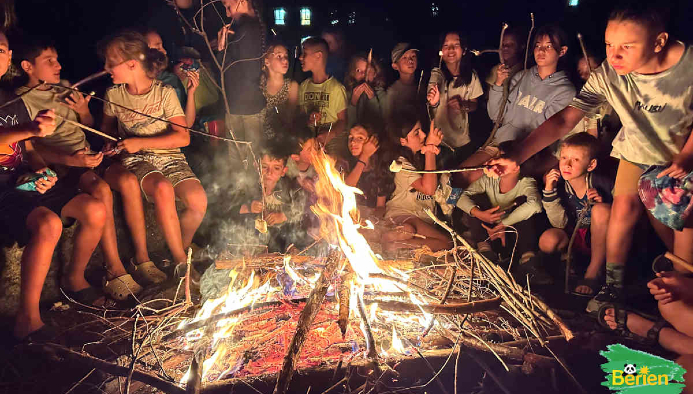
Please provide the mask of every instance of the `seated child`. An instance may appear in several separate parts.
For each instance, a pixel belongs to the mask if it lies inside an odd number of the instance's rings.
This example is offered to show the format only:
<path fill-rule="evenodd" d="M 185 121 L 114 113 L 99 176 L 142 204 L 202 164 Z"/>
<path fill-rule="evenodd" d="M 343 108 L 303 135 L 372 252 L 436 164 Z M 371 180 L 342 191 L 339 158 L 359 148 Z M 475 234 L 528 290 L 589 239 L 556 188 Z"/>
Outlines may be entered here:
<path fill-rule="evenodd" d="M 545 231 L 539 239 L 539 249 L 545 253 L 564 252 L 568 246 L 572 232 L 577 231 L 573 246 L 574 250 L 590 255 L 590 263 L 583 279 L 578 282 L 574 292 L 580 295 L 593 296 L 601 286 L 599 278 L 606 260 L 606 234 L 612 199 L 613 180 L 594 172 L 597 166 L 596 156 L 599 149 L 599 141 L 591 135 L 583 132 L 570 136 L 562 142 L 560 150 L 559 169 L 550 169 L 544 177 L 544 186 L 542 203 L 552 228 Z M 576 223 L 582 214 L 583 209 L 587 209 L 580 223 Z M 580 226 L 576 231 L 576 226 Z"/>
<path fill-rule="evenodd" d="M 37 38 L 27 40 L 16 58 L 28 77 L 28 83 L 16 91 L 20 94 L 30 116 L 34 116 L 43 110 L 53 108 L 58 116 L 56 130 L 52 135 L 33 141 L 37 151 L 55 170 L 62 179 L 102 202 L 106 207 L 106 223 L 101 241 L 107 271 L 105 291 L 112 299 L 123 300 L 129 296 L 131 290 L 141 288 L 126 271 L 119 255 L 113 213 L 113 198 L 109 184 L 93 170 L 102 164 L 103 153 L 90 152 L 90 146 L 83 131 L 77 126 L 67 123 L 63 119 L 80 122 L 88 126 L 93 126 L 94 121 L 88 106 L 89 98 L 77 93 L 68 94 L 66 102 L 62 100 L 65 90 L 55 86 L 37 87 L 42 80 L 48 83 L 69 86 L 68 81 L 59 79 L 61 67 L 56 49 L 50 41 Z M 116 163 L 109 167 L 105 164 L 98 172 L 118 187 L 123 197 L 126 222 L 133 235 L 136 252 L 136 259 L 129 268 L 140 284 L 160 283 L 166 279 L 166 275 L 150 261 L 146 247 L 146 235 L 143 210 L 133 209 L 137 205 L 141 206 L 141 198 L 136 177 Z"/>
<path fill-rule="evenodd" d="M 348 104 L 347 111 L 347 130 L 351 130 L 352 127 L 358 123 L 362 123 L 367 120 L 378 125 L 382 124 L 384 116 L 386 101 L 386 96 L 384 88 L 385 84 L 385 80 L 382 68 L 378 62 L 373 58 L 368 65 L 367 54 L 360 54 L 352 57 L 350 61 L 347 75 L 344 82 L 347 93 L 347 100 Z"/>
<path fill-rule="evenodd" d="M 345 175 L 345 184 L 359 189 L 364 193 L 357 196 L 357 203 L 360 208 L 367 207 L 376 217 L 382 217 L 385 212 L 385 202 L 395 189 L 394 180 L 394 175 L 389 169 L 389 165 L 380 149 L 378 138 L 375 134 L 372 126 L 365 124 L 358 124 L 349 129 L 348 148 L 351 157 L 340 164 Z M 363 209 L 360 214 L 364 215 Z"/>
<path fill-rule="evenodd" d="M 519 264 L 515 266 L 515 274 L 520 283 L 524 283 L 527 274 L 531 283 L 539 285 L 552 283 L 551 277 L 540 267 L 536 252 L 537 248 L 537 214 L 542 211 L 539 194 L 536 182 L 533 178 L 522 176 L 519 169 L 498 178 L 493 178 L 485 175 L 474 182 L 463 192 L 456 206 L 475 219 L 470 221 L 470 228 L 472 235 L 472 241 L 476 243 L 479 251 L 487 256 L 495 256 L 491 250 L 491 246 L 485 241 L 489 236 L 491 240 L 500 239 L 507 252 L 512 252 L 515 242 L 517 242 L 516 255 L 520 256 Z M 480 207 L 471 197 L 479 194 L 485 194 L 490 203 L 490 207 Z M 498 148 L 504 151 L 509 151 L 512 147 L 513 141 L 501 144 Z M 517 230 L 517 234 L 506 231 L 508 226 L 512 226 Z"/>
<path fill-rule="evenodd" d="M 165 65 L 162 54 L 156 50 L 148 48 L 147 43 L 141 34 L 134 32 L 123 32 L 102 43 L 102 53 L 106 60 L 106 69 L 111 75 L 115 85 L 107 90 L 106 99 L 121 106 L 105 104 L 102 131 L 123 137 L 116 146 L 109 144 L 103 149 L 106 155 L 115 157 L 120 164 L 137 177 L 140 187 L 146 198 L 154 203 L 157 220 L 176 265 L 175 270 L 177 277 L 185 276 L 187 256 L 185 251 L 191 244 L 194 235 L 203 220 L 207 207 L 207 196 L 198 179 L 192 171 L 180 149 L 190 143 L 190 134 L 180 126 L 186 124 L 185 116 L 173 89 L 154 78 Z M 186 207 L 179 216 L 176 207 L 176 198 Z M 155 120 L 140 114 L 145 112 L 149 115 L 169 122 Z M 133 108 L 140 113 L 131 112 L 125 108 Z M 199 274 L 194 273 L 194 282 Z"/>
<path fill-rule="evenodd" d="M 408 43 L 398 43 L 393 49 L 391 53 L 392 68 L 396 71 L 399 77 L 387 90 L 385 108 L 385 119 L 390 119 L 396 107 L 412 107 L 418 109 L 423 105 L 423 99 L 422 92 L 425 92 L 425 87 L 420 87 L 421 81 L 415 80 L 415 73 L 418 67 L 418 54 L 419 50 L 414 48 Z"/>
<path fill-rule="evenodd" d="M 436 155 L 440 153 L 439 145 L 443 138 L 442 132 L 431 123 L 428 136 L 422 129 L 415 111 L 403 111 L 400 115 L 393 118 L 389 125 L 390 136 L 400 147 L 398 161 L 403 168 L 394 175 L 395 189 L 386 205 L 385 218 L 397 227 L 384 233 L 382 237 L 383 251 L 393 252 L 400 248 L 413 249 L 426 246 L 435 251 L 448 248 L 453 244 L 449 235 L 440 230 L 424 210 L 428 209 L 435 213 L 434 195 L 438 189 L 437 173 L 414 173 L 417 169 L 436 170 Z"/>
<path fill-rule="evenodd" d="M 237 212 L 242 216 L 247 228 L 254 227 L 259 233 L 259 242 L 268 244 L 268 252 L 286 252 L 286 248 L 292 244 L 297 245 L 303 245 L 306 237 L 305 231 L 301 231 L 301 223 L 305 210 L 305 194 L 298 182 L 285 176 L 287 172 L 287 162 L 289 155 L 285 147 L 273 146 L 267 148 L 261 155 L 260 163 L 262 172 L 262 189 L 256 187 L 249 191 L 249 201 L 241 205 Z"/>

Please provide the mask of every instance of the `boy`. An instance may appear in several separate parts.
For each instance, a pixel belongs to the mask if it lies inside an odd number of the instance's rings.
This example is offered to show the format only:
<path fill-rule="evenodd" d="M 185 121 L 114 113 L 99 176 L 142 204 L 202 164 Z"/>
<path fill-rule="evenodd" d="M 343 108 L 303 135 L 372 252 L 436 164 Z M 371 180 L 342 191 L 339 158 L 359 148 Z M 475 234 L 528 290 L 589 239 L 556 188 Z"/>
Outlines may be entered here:
<path fill-rule="evenodd" d="M 422 100 L 417 103 L 417 91 L 419 88 L 415 79 L 415 73 L 418 66 L 418 49 L 412 48 L 409 43 L 398 43 L 391 52 L 392 67 L 399 75 L 399 79 L 392 84 L 387 90 L 385 113 L 386 119 L 390 118 L 396 107 L 417 108 L 421 107 Z"/>
<path fill-rule="evenodd" d="M 292 244 L 298 245 L 303 243 L 305 238 L 305 231 L 300 230 L 301 221 L 305 211 L 305 194 L 300 185 L 292 179 L 286 178 L 288 156 L 277 147 L 271 147 L 261 154 L 262 183 L 264 196 L 260 195 L 260 191 L 255 188 L 251 191 L 250 201 L 241 205 L 237 211 L 251 228 L 251 222 L 246 219 L 250 216 L 253 220 L 252 225 L 259 231 L 260 243 L 268 243 L 268 252 L 285 252 L 287 247 Z M 263 220 L 265 224 L 261 224 Z"/>
<path fill-rule="evenodd" d="M 312 72 L 311 77 L 302 82 L 299 87 L 299 105 L 302 111 L 310 116 L 308 122 L 318 136 L 318 142 L 326 146 L 328 153 L 343 152 L 346 148 L 346 136 L 345 132 L 347 108 L 346 90 L 340 82 L 326 73 L 326 67 L 328 56 L 328 45 L 323 38 L 311 37 L 302 42 L 302 52 L 299 59 L 304 72 Z"/>
<path fill-rule="evenodd" d="M 515 240 L 507 240 L 506 227 L 513 226 L 517 231 L 517 253 L 520 257 L 519 262 L 515 269 L 519 283 L 525 282 L 525 275 L 529 275 L 530 282 L 537 285 L 550 284 L 553 280 L 538 264 L 536 253 L 536 214 L 542 211 L 538 189 L 535 180 L 529 177 L 522 177 L 518 168 L 499 177 L 494 178 L 487 176 L 483 176 L 471 184 L 462 194 L 456 206 L 472 217 L 470 229 L 472 234 L 473 241 L 477 242 L 479 252 L 489 256 L 495 256 L 489 244 L 484 241 L 487 237 L 483 230 L 484 228 L 492 240 L 500 239 L 503 247 L 511 251 Z M 483 193 L 488 197 L 491 208 L 482 210 L 471 197 Z M 507 152 L 511 147 L 511 142 L 504 142 L 499 147 L 503 152 Z"/>
<path fill-rule="evenodd" d="M 542 203 L 552 228 L 545 231 L 539 239 L 539 247 L 542 252 L 551 254 L 559 251 L 564 252 L 568 246 L 570 238 L 575 228 L 579 226 L 573 246 L 579 251 L 591 256 L 590 262 L 583 279 L 578 282 L 574 292 L 580 295 L 591 296 L 599 290 L 600 285 L 598 278 L 606 259 L 606 233 L 611 207 L 613 181 L 594 172 L 597 165 L 596 157 L 599 150 L 599 142 L 595 137 L 585 132 L 572 135 L 563 141 L 560 148 L 559 169 L 552 169 L 545 174 Z M 585 209 L 587 210 L 579 224 L 577 221 Z"/>
<path fill-rule="evenodd" d="M 566 134 L 588 113 L 594 113 L 605 101 L 611 105 L 620 118 L 623 125 L 613 144 L 612 156 L 620 159 L 614 190 L 614 197 L 607 232 L 606 257 L 606 283 L 588 306 L 588 312 L 596 311 L 603 305 L 622 301 L 626 262 L 632 241 L 633 231 L 642 212 L 642 204 L 638 195 L 638 181 L 645 168 L 653 164 L 670 165 L 660 176 L 682 177 L 693 169 L 693 141 L 690 137 L 693 120 L 693 108 L 690 104 L 693 93 L 693 50 L 679 41 L 671 42 L 666 29 L 665 5 L 654 2 L 635 2 L 628 7 L 615 10 L 610 16 L 605 33 L 607 61 L 594 71 L 585 85 L 570 105 L 553 116 L 536 129 L 525 139 L 522 149 L 509 156 L 490 161 L 490 173 L 501 174 L 514 168 L 542 149 Z M 693 229 L 686 228 L 672 235 L 659 233 L 667 245 L 677 255 L 687 261 L 693 261 Z M 624 322 L 626 316 L 619 315 L 619 324 Z"/>
<path fill-rule="evenodd" d="M 123 300 L 132 292 L 141 288 L 124 267 L 118 252 L 113 212 L 113 198 L 108 182 L 122 195 L 126 221 L 132 233 L 136 251 L 136 264 L 131 264 L 130 270 L 140 283 L 147 284 L 162 282 L 167 277 L 150 261 L 146 247 L 146 237 L 143 208 L 137 180 L 134 175 L 118 164 L 111 165 L 103 174 L 107 181 L 98 176 L 93 169 L 99 166 L 103 159 L 103 153 L 92 153 L 83 131 L 78 127 L 63 121 L 62 118 L 92 126 L 94 122 L 88 106 L 89 99 L 78 93 L 71 93 L 64 102 L 60 97 L 64 90 L 54 86 L 38 86 L 41 80 L 51 84 L 60 84 L 68 86 L 68 82 L 60 79 L 61 66 L 54 46 L 49 41 L 38 38 L 26 43 L 17 59 L 28 78 L 28 83 L 17 90 L 18 94 L 23 94 L 22 99 L 31 117 L 43 109 L 54 108 L 58 116 L 55 133 L 34 143 L 37 150 L 47 162 L 53 166 L 60 177 L 74 187 L 89 194 L 106 206 L 106 222 L 101 243 L 107 270 L 105 292 L 115 300 Z"/>

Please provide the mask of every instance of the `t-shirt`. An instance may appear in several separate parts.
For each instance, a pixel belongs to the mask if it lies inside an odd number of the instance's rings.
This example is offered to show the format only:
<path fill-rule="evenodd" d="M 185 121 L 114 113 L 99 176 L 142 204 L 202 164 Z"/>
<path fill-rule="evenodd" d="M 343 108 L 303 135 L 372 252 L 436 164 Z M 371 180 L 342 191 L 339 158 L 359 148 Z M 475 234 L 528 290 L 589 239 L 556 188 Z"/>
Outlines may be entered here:
<path fill-rule="evenodd" d="M 484 175 L 476 181 L 471 184 L 463 193 L 457 203 L 457 207 L 469 214 L 476 204 L 469 196 L 485 193 L 489 200 L 492 206 L 499 206 L 501 211 L 512 207 L 512 205 L 519 196 L 526 196 L 526 201 L 522 204 L 518 206 L 509 214 L 500 220 L 504 225 L 509 226 L 528 219 L 535 214 L 542 211 L 542 206 L 540 197 L 535 180 L 529 177 L 525 177 L 518 180 L 517 184 L 509 191 L 505 193 L 500 193 L 500 177 L 494 178 Z"/>
<path fill-rule="evenodd" d="M 417 108 L 420 104 L 417 97 L 418 84 L 409 85 L 402 83 L 401 80 L 396 80 L 387 90 L 386 95 L 385 116 L 388 120 L 394 112 L 399 108 Z"/>
<path fill-rule="evenodd" d="M 106 99 L 115 103 L 151 116 L 168 120 L 177 117 L 184 117 L 184 113 L 174 90 L 171 86 L 165 85 L 160 81 L 154 79 L 150 91 L 141 95 L 133 95 L 128 92 L 125 84 L 116 85 L 108 89 L 105 95 Z M 104 107 L 104 115 L 109 116 L 115 116 L 118 120 L 118 131 L 120 136 L 124 138 L 131 137 L 147 137 L 159 135 L 165 132 L 170 128 L 168 123 L 153 119 L 114 105 L 106 103 Z M 180 147 L 171 149 L 147 149 L 142 152 L 157 153 L 180 153 Z"/>
<path fill-rule="evenodd" d="M 689 137 L 693 120 L 693 49 L 688 45 L 678 63 L 663 72 L 651 75 L 646 75 L 633 72 L 623 76 L 618 75 L 611 65 L 606 61 L 593 71 L 585 85 L 570 105 L 588 113 L 595 113 L 604 102 L 609 103 L 620 118 L 622 126 L 612 144 L 613 148 L 611 155 L 617 158 L 644 165 L 664 165 L 670 162 L 674 156 L 680 152 Z"/>
<path fill-rule="evenodd" d="M 464 101 L 475 99 L 484 94 L 483 90 L 476 72 L 472 70 L 472 77 L 469 84 L 456 87 L 454 85 L 456 78 L 450 81 L 442 88 L 445 79 L 442 71 L 438 68 L 433 68 L 428 86 L 437 84 L 440 91 L 440 98 L 438 106 L 434 108 L 435 116 L 435 125 L 442 131 L 444 136 L 443 141 L 455 148 L 466 145 L 470 142 L 468 116 L 468 112 L 462 111 L 458 114 L 454 115 L 448 112 L 447 105 L 449 99 L 458 96 Z"/>
<path fill-rule="evenodd" d="M 22 165 L 23 157 L 23 142 L 16 142 L 11 144 L 0 144 L 0 189 L 4 188 L 9 182 L 12 182 L 15 176 L 14 172 Z M 31 122 L 31 119 L 22 100 L 19 100 L 0 109 L 0 127 L 11 127 Z M 0 89 L 0 105 L 5 103 L 17 97 L 14 93 Z"/>
<path fill-rule="evenodd" d="M 60 100 L 59 95 L 66 90 L 57 87 L 53 87 L 48 90 L 43 90 L 35 89 L 28 93 L 23 95 L 22 99 L 29 115 L 33 119 L 41 110 L 53 109 L 58 116 L 74 121 L 80 122 L 79 116 L 75 111 L 64 105 L 60 104 Z M 79 150 L 89 147 L 85 134 L 79 127 L 67 123 L 60 119 L 56 119 L 56 129 L 52 134 L 34 141 L 34 145 L 53 148 L 67 154 L 71 154 Z M 25 85 L 17 89 L 17 94 L 21 94 L 29 90 Z M 61 84 L 65 86 L 70 86 L 68 81 L 62 79 Z"/>
<path fill-rule="evenodd" d="M 347 99 L 346 91 L 343 85 L 333 77 L 329 77 L 325 82 L 318 84 L 313 83 L 311 78 L 304 80 L 299 87 L 299 105 L 302 111 L 308 114 L 315 112 L 321 113 L 318 125 L 333 123 L 338 120 L 338 114 L 347 108 Z"/>
<path fill-rule="evenodd" d="M 413 173 L 400 171 L 396 173 L 394 179 L 395 189 L 389 200 L 386 204 L 386 209 L 385 218 L 394 218 L 400 216 L 415 216 L 431 224 L 432 220 L 423 210 L 428 209 L 434 212 L 435 204 L 434 196 L 425 194 L 417 190 L 410 185 L 422 177 L 422 174 Z M 402 165 L 403 169 L 415 170 L 414 166 L 403 157 L 400 156 L 398 160 Z"/>

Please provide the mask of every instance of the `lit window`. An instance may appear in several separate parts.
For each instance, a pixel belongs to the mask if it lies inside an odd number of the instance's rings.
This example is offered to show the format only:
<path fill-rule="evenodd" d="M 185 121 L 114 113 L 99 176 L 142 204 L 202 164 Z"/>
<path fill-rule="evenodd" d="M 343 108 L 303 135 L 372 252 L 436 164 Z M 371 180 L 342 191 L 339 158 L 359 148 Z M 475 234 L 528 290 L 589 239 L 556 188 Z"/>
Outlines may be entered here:
<path fill-rule="evenodd" d="M 569 0 L 569 6 L 573 6 L 574 7 L 578 6 L 579 0 Z"/>
<path fill-rule="evenodd" d="M 439 8 L 437 4 L 435 3 L 431 3 L 431 13 L 433 17 L 437 17 L 439 13 Z M 574 0 L 570 0 L 572 1 Z"/>
<path fill-rule="evenodd" d="M 274 15 L 275 25 L 285 25 L 286 14 L 286 10 L 283 8 L 275 8 L 274 11 Z"/>
<path fill-rule="evenodd" d="M 311 12 L 310 8 L 305 7 L 300 9 L 300 24 L 303 26 L 310 26 L 311 24 Z"/>
<path fill-rule="evenodd" d="M 357 12 L 353 11 L 349 13 L 348 20 L 348 24 L 351 25 L 355 24 L 356 13 Z"/>

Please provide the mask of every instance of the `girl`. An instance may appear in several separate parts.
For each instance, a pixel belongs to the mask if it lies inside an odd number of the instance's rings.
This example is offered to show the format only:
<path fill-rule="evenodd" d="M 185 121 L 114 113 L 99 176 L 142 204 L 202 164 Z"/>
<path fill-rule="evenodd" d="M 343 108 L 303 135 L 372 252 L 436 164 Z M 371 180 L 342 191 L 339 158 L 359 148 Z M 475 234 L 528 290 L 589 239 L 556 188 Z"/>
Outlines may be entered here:
<path fill-rule="evenodd" d="M 373 58 L 369 66 L 366 55 L 361 54 L 353 57 L 350 61 L 347 74 L 344 81 L 347 92 L 347 99 L 348 103 L 347 112 L 348 129 L 350 130 L 355 124 L 363 122 L 367 119 L 381 123 L 384 115 L 384 107 L 386 103 L 386 96 L 384 88 L 385 84 L 385 79 L 383 75 L 382 67 Z"/>
<path fill-rule="evenodd" d="M 384 250 L 394 251 L 398 248 L 415 248 L 425 245 L 436 251 L 450 247 L 451 242 L 450 237 L 438 230 L 430 217 L 425 213 L 425 209 L 435 210 L 435 203 L 433 196 L 438 188 L 438 182 L 437 175 L 432 173 L 420 174 L 401 171 L 396 173 L 394 179 L 395 189 L 386 205 L 385 219 L 390 219 L 398 228 L 383 234 L 382 241 Z M 414 170 L 422 167 L 426 170 L 436 170 L 436 156 L 440 151 L 438 146 L 443 139 L 443 134 L 431 121 L 430 131 L 428 135 L 421 129 L 421 125 L 413 111 L 408 111 L 403 113 L 390 123 L 390 132 L 393 142 L 400 146 L 398 159 L 403 169 Z"/>
<path fill-rule="evenodd" d="M 348 149 L 352 157 L 342 165 L 345 175 L 345 183 L 350 186 L 359 188 L 364 195 L 357 195 L 357 203 L 370 209 L 375 209 L 374 215 L 381 218 L 385 211 L 386 198 L 394 191 L 394 180 L 388 168 L 389 163 L 383 160 L 382 154 L 378 152 L 380 148 L 378 138 L 374 135 L 372 126 L 364 124 L 357 124 L 350 129 L 348 139 Z"/>
<path fill-rule="evenodd" d="M 454 166 L 466 158 L 471 153 L 468 118 L 468 113 L 477 110 L 477 98 L 483 94 L 483 90 L 476 73 L 471 66 L 471 54 L 467 50 L 467 40 L 457 32 L 448 32 L 441 37 L 442 62 L 440 68 L 434 68 L 431 72 L 427 97 L 429 107 L 432 111 L 436 123 L 445 135 L 445 143 L 456 150 L 453 152 L 447 151 L 446 166 Z"/>
<path fill-rule="evenodd" d="M 219 61 L 223 63 L 224 70 L 222 78 L 223 86 L 226 93 L 227 108 L 226 126 L 232 130 L 235 138 L 252 142 L 258 147 L 261 139 L 263 117 L 261 112 L 265 105 L 265 99 L 260 88 L 260 70 L 262 66 L 262 58 L 265 52 L 265 34 L 266 28 L 262 19 L 261 0 L 223 0 L 227 17 L 233 18 L 231 23 L 223 27 L 218 34 L 218 52 Z M 232 160 L 237 161 L 239 154 L 235 147 L 230 149 Z"/>
<path fill-rule="evenodd" d="M 559 61 L 567 52 L 565 33 L 558 26 L 548 25 L 538 29 L 532 44 L 536 65 L 530 69 L 517 73 L 510 82 L 510 91 L 504 111 L 503 122 L 489 145 L 479 150 L 462 163 L 463 167 L 477 166 L 499 155 L 498 144 L 507 141 L 525 138 L 529 132 L 540 125 L 547 119 L 567 106 L 575 95 L 575 88 L 564 71 L 559 71 Z M 510 68 L 505 65 L 498 67 L 496 82 L 490 89 L 487 107 L 489 116 L 493 121 L 497 118 L 503 99 L 503 83 L 509 78 Z M 455 177 L 461 186 L 468 185 L 482 176 L 483 171 L 466 172 Z M 533 170 L 545 172 L 551 166 L 556 164 L 556 159 L 542 155 L 542 160 L 546 163 L 538 163 Z"/>
<path fill-rule="evenodd" d="M 113 150 L 113 144 L 106 145 L 105 154 L 112 156 L 118 151 L 123 152 L 116 157 L 125 168 L 135 174 L 147 199 L 154 203 L 158 222 L 176 264 L 176 274 L 185 273 L 186 254 L 185 250 L 189 245 L 206 212 L 207 202 L 206 194 L 195 175 L 190 169 L 180 148 L 188 145 L 190 141 L 189 133 L 179 125 L 186 124 L 184 114 L 173 89 L 154 78 L 165 65 L 159 51 L 149 48 L 143 36 L 135 32 L 125 32 L 107 41 L 103 47 L 106 61 L 106 70 L 110 73 L 115 85 L 106 92 L 106 98 L 113 102 L 157 118 L 165 119 L 173 123 L 157 121 L 117 106 L 105 104 L 102 130 L 113 135 L 118 134 L 123 138 Z M 179 218 L 176 208 L 176 197 L 186 205 Z"/>
<path fill-rule="evenodd" d="M 297 109 L 298 99 L 298 83 L 285 76 L 289 68 L 289 56 L 287 48 L 279 43 L 269 47 L 263 65 L 260 86 L 267 103 L 263 110 L 264 140 L 267 141 L 275 138 L 277 131 L 274 130 L 268 117 L 277 116 L 287 125 L 291 124 L 292 116 Z"/>

